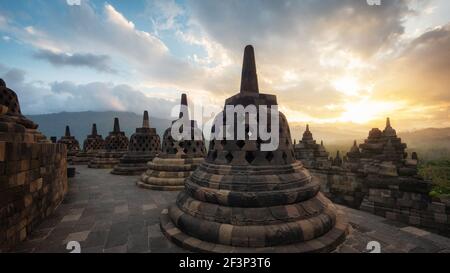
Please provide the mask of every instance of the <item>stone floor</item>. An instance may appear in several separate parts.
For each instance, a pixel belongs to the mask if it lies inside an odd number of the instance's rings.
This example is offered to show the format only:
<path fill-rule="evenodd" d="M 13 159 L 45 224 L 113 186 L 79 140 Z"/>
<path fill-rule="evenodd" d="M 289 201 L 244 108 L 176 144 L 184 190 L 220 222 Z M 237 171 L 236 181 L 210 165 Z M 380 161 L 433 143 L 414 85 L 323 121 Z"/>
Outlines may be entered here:
<path fill-rule="evenodd" d="M 175 200 L 177 192 L 160 192 L 143 189 L 135 185 L 136 177 L 117 176 L 109 174 L 109 170 L 90 169 L 83 166 L 77 166 L 77 174 L 75 178 L 69 180 L 69 191 L 64 201 L 54 214 L 37 227 L 29 239 L 18 246 L 15 252 L 47 252 L 68 253 L 66 246 L 69 241 L 79 241 L 83 253 L 111 252 L 168 253 L 185 251 L 166 240 L 159 228 L 159 212 Z M 450 252 L 450 239 L 419 229 L 398 223 L 357 210 L 341 207 L 348 215 L 352 228 L 348 240 L 335 252 L 367 252 L 367 244 L 372 241 L 378 242 L 381 247 L 381 252 Z"/>

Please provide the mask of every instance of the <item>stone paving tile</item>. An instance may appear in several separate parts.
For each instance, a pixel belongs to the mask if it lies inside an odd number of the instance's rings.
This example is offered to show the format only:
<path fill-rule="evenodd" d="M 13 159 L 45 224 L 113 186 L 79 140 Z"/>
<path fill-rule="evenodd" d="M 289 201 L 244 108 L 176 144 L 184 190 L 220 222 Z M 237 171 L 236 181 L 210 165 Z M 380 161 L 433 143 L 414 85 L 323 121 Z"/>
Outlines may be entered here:
<path fill-rule="evenodd" d="M 167 240 L 162 233 L 159 226 L 159 219 L 161 211 L 176 200 L 178 192 L 160 192 L 143 189 L 135 186 L 136 177 L 110 175 L 110 170 L 89 169 L 83 166 L 77 166 L 77 176 L 69 181 L 69 192 L 57 211 L 36 227 L 29 239 L 16 247 L 15 252 L 60 253 L 68 253 L 65 243 L 69 240 L 79 241 L 83 252 L 88 253 L 122 253 L 126 252 L 139 253 L 158 253 L 187 252 Z M 439 252 L 446 253 L 450 252 L 450 238 L 445 238 L 439 235 L 418 229 L 390 220 L 361 211 L 339 206 L 346 212 L 352 228 L 347 240 L 336 252 L 348 253 L 357 252 L 369 252 L 366 248 L 369 241 L 379 241 L 382 252 Z"/>
<path fill-rule="evenodd" d="M 401 230 L 412 234 L 418 236 L 423 237 L 421 236 L 429 235 L 430 233 L 430 232 L 414 227 L 410 226 L 406 226 L 408 227 L 401 228 Z"/>
<path fill-rule="evenodd" d="M 88 238 L 90 231 L 88 230 L 86 231 L 78 232 L 69 234 L 65 240 L 62 242 L 65 244 L 71 241 L 83 242 L 84 241 Z"/>

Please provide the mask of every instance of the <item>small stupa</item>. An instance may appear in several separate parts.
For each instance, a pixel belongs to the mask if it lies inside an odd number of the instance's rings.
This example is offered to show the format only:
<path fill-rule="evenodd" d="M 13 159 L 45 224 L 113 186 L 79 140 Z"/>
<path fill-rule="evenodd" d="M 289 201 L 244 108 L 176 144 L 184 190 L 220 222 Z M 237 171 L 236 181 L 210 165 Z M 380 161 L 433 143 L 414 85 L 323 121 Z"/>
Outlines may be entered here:
<path fill-rule="evenodd" d="M 149 116 L 147 111 L 145 111 L 143 117 L 143 124 L 141 128 L 137 128 L 135 133 L 130 137 L 130 141 L 128 151 L 120 160 L 120 162 L 111 173 L 118 175 L 141 175 L 147 168 L 147 163 L 155 158 L 161 149 L 161 144 L 159 135 L 157 133 L 155 128 L 150 128 Z"/>
<path fill-rule="evenodd" d="M 322 141 L 319 145 L 314 139 L 308 123 L 305 131 L 303 134 L 301 141 L 297 144 L 294 143 L 294 151 L 296 159 L 301 161 L 303 165 L 307 168 L 327 168 L 331 166 L 331 162 L 329 159 L 329 154 L 326 150 Z"/>
<path fill-rule="evenodd" d="M 260 253 L 265 252 L 328 252 L 333 250 L 345 240 L 348 227 L 344 214 L 333 205 L 320 191 L 320 184 L 295 157 L 288 123 L 284 115 L 272 107 L 277 105 L 277 96 L 259 93 L 253 47 L 248 45 L 245 49 L 240 93 L 226 100 L 225 105 L 253 105 L 257 107 L 266 106 L 270 116 L 278 113 L 279 126 L 277 133 L 279 146 L 273 150 L 262 149 L 262 145 L 266 143 L 260 138 L 250 139 L 251 134 L 246 134 L 245 140 L 227 139 L 215 139 L 211 140 L 207 158 L 186 180 L 184 190 L 179 194 L 175 203 L 161 213 L 161 229 L 168 238 L 180 246 L 192 251 L 229 253 L 240 252 Z M 226 124 L 215 129 L 216 123 L 212 129 L 212 134 L 226 131 Z M 224 112 L 220 114 L 218 120 L 227 115 L 224 107 Z M 257 116 L 257 124 L 261 123 L 261 116 Z M 250 127 L 249 121 L 245 118 L 245 125 Z M 238 129 L 234 125 L 235 135 Z"/>
<path fill-rule="evenodd" d="M 115 117 L 113 131 L 106 137 L 105 142 L 104 151 L 99 151 L 95 157 L 91 160 L 88 166 L 89 168 L 112 169 L 120 162 L 120 158 L 127 152 L 128 148 L 129 141 L 124 132 L 120 130 L 119 119 Z"/>
<path fill-rule="evenodd" d="M 7 87 L 4 80 L 0 78 L 0 122 L 1 126 L 0 131 L 0 141 L 13 142 L 28 142 L 51 143 L 42 133 L 37 130 L 38 125 L 24 116 L 22 114 L 17 94 L 12 90 Z"/>
<path fill-rule="evenodd" d="M 188 110 L 187 98 L 186 94 L 182 94 L 181 101 L 179 119 L 172 122 L 172 126 L 178 121 L 185 119 L 191 126 L 187 128 L 183 128 L 183 130 L 191 130 L 191 138 L 178 140 L 172 136 L 172 127 L 167 129 L 163 135 L 162 152 L 148 164 L 148 168 L 137 182 L 137 185 L 141 187 L 154 190 L 175 191 L 184 189 L 184 180 L 197 168 L 199 164 L 203 162 L 206 154 L 206 149 L 204 144 L 203 135 L 197 125 L 196 121 L 189 119 Z M 201 139 L 195 139 L 196 135 L 201 137 Z"/>
<path fill-rule="evenodd" d="M 72 165 L 88 165 L 91 160 L 96 156 L 98 152 L 104 150 L 105 142 L 102 136 L 98 134 L 96 124 L 92 124 L 91 134 L 87 136 L 83 143 L 83 148 L 72 160 Z"/>
<path fill-rule="evenodd" d="M 72 163 L 73 162 L 73 158 L 79 153 L 80 149 L 79 143 L 77 139 L 73 136 L 71 136 L 70 130 L 70 126 L 66 126 L 65 131 L 65 135 L 61 137 L 61 139 L 56 143 L 65 144 L 67 148 L 67 153 L 68 163 Z"/>

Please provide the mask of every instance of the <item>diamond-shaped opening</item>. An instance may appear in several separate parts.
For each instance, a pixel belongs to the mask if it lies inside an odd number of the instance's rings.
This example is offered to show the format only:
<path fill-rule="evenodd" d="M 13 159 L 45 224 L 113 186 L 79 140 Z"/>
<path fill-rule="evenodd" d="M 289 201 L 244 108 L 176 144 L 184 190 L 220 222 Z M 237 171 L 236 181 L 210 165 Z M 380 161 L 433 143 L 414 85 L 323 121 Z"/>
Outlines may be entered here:
<path fill-rule="evenodd" d="M 188 149 L 186 148 L 182 150 L 184 151 L 183 152 L 186 154 L 188 153 Z"/>
<path fill-rule="evenodd" d="M 255 156 L 253 152 L 252 151 L 248 151 L 247 153 L 246 151 L 246 155 L 245 157 L 246 161 L 250 164 L 255 160 Z"/>
<path fill-rule="evenodd" d="M 270 152 L 267 152 L 267 154 L 265 158 L 270 162 L 273 160 L 274 156 L 274 155 L 272 151 L 268 151 Z"/>
<path fill-rule="evenodd" d="M 182 140 L 180 143 L 179 141 L 179 146 L 183 148 L 184 146 L 184 142 Z"/>
<path fill-rule="evenodd" d="M 231 162 L 233 159 L 234 158 L 232 154 L 230 153 L 228 153 L 225 157 L 228 163 L 232 163 Z"/>
<path fill-rule="evenodd" d="M 238 140 L 236 143 L 236 144 L 241 150 L 245 145 L 246 144 L 244 140 Z"/>

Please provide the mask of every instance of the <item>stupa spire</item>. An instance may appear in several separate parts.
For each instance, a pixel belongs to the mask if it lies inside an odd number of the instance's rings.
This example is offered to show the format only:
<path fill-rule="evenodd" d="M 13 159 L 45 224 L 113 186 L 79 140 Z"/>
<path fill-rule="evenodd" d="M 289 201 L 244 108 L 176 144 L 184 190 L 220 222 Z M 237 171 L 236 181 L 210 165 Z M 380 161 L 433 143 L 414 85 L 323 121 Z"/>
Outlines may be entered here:
<path fill-rule="evenodd" d="M 391 126 L 390 120 L 389 116 L 386 120 L 386 128 L 392 127 Z"/>
<path fill-rule="evenodd" d="M 66 137 L 70 137 L 71 135 L 70 131 L 70 127 L 68 126 L 66 126 L 65 131 L 65 135 Z"/>
<path fill-rule="evenodd" d="M 189 120 L 188 107 L 187 96 L 184 92 L 181 96 L 180 109 L 179 118 L 182 118 L 183 116 L 183 107 L 186 112 L 187 117 Z"/>
<path fill-rule="evenodd" d="M 259 93 L 257 74 L 256 67 L 254 50 L 253 46 L 247 45 L 245 48 L 243 62 L 241 81 L 241 85 L 240 92 L 243 93 Z"/>
<path fill-rule="evenodd" d="M 120 128 L 119 119 L 116 117 L 114 120 L 114 127 L 113 132 L 117 133 L 120 132 Z"/>
<path fill-rule="evenodd" d="M 149 118 L 148 111 L 144 111 L 143 119 L 143 123 L 142 127 L 145 128 L 150 128 Z"/>
<path fill-rule="evenodd" d="M 97 127 L 95 123 L 93 124 L 92 125 L 91 135 L 96 136 L 97 134 Z"/>

